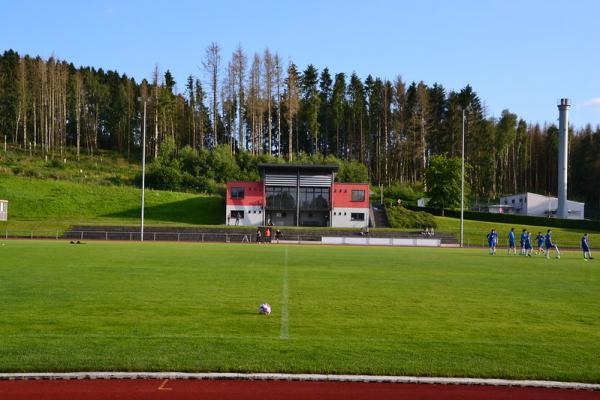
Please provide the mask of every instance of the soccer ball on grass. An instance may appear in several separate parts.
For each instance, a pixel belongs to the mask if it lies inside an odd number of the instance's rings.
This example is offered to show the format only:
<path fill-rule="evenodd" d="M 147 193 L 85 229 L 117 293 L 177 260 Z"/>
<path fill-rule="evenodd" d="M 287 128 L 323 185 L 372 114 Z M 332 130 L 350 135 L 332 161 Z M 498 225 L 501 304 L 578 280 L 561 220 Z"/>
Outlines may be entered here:
<path fill-rule="evenodd" d="M 264 303 L 260 305 L 258 309 L 259 314 L 267 315 L 268 316 L 271 312 L 271 307 L 268 303 Z"/>

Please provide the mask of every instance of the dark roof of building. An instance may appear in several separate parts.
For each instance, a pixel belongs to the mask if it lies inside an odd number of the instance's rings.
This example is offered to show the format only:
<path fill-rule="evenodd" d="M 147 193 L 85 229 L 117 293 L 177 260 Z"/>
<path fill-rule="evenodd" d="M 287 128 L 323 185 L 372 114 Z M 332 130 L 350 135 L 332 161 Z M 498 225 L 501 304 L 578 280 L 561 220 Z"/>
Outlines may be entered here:
<path fill-rule="evenodd" d="M 335 164 L 285 164 L 265 163 L 261 163 L 257 165 L 261 172 L 268 171 L 281 171 L 285 172 L 308 171 L 314 172 L 316 171 L 320 171 L 329 173 L 338 171 L 339 167 Z"/>

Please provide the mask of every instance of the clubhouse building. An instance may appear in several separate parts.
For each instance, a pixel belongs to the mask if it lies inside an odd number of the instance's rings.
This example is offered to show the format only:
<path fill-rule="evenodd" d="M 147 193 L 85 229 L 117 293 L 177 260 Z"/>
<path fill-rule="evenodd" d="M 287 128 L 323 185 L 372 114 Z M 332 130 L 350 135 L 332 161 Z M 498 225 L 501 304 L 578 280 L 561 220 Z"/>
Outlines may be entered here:
<path fill-rule="evenodd" d="M 335 175 L 338 169 L 337 165 L 266 164 L 259 164 L 260 182 L 227 182 L 226 223 L 232 225 L 259 226 L 264 225 L 287 226 L 345 227 L 363 228 L 369 225 L 369 183 L 357 183 L 347 184 L 335 183 Z"/>

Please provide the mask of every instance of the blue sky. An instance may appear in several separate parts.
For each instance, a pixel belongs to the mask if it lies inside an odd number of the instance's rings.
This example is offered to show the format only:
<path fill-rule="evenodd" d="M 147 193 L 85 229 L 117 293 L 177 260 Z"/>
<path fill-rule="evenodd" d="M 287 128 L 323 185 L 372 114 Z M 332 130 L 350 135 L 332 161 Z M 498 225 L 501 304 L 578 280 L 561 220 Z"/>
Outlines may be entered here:
<path fill-rule="evenodd" d="M 303 68 L 310 62 L 320 69 L 328 66 L 332 73 L 356 71 L 363 79 L 367 74 L 392 79 L 399 75 L 406 81 L 438 82 L 448 89 L 459 89 L 470 83 L 483 100 L 490 116 L 498 116 L 505 107 L 529 122 L 554 122 L 557 118 L 556 100 L 568 96 L 572 101 L 571 121 L 576 126 L 600 124 L 600 32 L 595 28 L 600 20 L 600 1 L 586 0 L 560 1 L 550 0 L 362 1 L 276 1 L 256 0 L 219 2 L 189 1 L 20 1 L 6 1 L 2 6 L 3 22 L 0 26 L 0 50 L 11 48 L 21 53 L 46 57 L 53 55 L 74 63 L 118 70 L 139 79 L 149 77 L 155 63 L 163 71 L 170 68 L 181 88 L 185 77 L 190 74 L 205 78 L 200 67 L 206 46 L 213 40 L 221 44 L 225 62 L 239 42 L 250 55 L 267 47 Z"/>

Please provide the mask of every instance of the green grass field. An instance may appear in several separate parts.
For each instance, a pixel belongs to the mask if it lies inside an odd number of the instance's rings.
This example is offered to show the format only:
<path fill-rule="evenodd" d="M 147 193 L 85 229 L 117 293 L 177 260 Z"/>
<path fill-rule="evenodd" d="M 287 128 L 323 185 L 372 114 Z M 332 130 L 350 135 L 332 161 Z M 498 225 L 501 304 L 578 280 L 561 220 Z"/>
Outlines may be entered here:
<path fill-rule="evenodd" d="M 600 383 L 600 264 L 596 259 L 585 263 L 578 252 L 564 253 L 561 260 L 486 255 L 482 250 L 265 245 L 212 245 L 157 243 L 92 243 L 77 245 L 54 241 L 6 241 L 0 245 L 0 371 L 78 371 L 82 370 L 311 372 L 553 379 Z M 259 303 L 267 301 L 274 307 L 269 318 L 256 314 Z"/>

